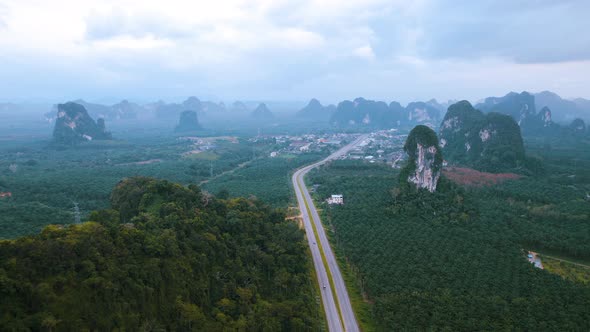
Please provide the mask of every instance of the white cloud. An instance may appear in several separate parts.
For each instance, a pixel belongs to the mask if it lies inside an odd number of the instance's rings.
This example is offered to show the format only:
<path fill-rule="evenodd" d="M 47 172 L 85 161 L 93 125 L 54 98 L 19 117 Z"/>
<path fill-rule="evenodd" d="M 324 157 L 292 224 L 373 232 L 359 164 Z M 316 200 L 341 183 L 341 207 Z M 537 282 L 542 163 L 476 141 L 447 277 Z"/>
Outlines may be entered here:
<path fill-rule="evenodd" d="M 135 37 L 127 35 L 123 35 L 103 40 L 93 41 L 91 45 L 94 47 L 106 50 L 120 51 L 123 50 L 145 50 L 163 48 L 170 48 L 174 46 L 174 44 L 171 40 L 165 39 L 159 39 L 149 35 L 141 37 Z"/>
<path fill-rule="evenodd" d="M 425 65 L 427 63 L 422 59 L 421 58 L 414 56 L 404 55 L 400 55 L 396 57 L 396 59 L 400 64 L 407 65 L 411 65 L 416 67 L 420 67 Z"/>
<path fill-rule="evenodd" d="M 373 60 L 375 57 L 375 55 L 371 46 L 369 45 L 365 45 L 354 49 L 353 54 L 359 57 L 364 58 L 369 60 Z"/>

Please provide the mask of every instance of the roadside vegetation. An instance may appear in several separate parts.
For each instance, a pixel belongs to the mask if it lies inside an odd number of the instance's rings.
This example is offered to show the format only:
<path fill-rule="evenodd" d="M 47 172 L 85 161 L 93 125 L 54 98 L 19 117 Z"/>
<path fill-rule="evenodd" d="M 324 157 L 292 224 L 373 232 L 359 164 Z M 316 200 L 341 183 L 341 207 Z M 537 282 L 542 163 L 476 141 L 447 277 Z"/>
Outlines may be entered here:
<path fill-rule="evenodd" d="M 549 272 L 560 276 L 568 280 L 585 284 L 590 286 L 590 265 L 586 264 L 579 263 L 547 255 L 541 254 L 540 257 L 542 261 L 544 269 Z"/>

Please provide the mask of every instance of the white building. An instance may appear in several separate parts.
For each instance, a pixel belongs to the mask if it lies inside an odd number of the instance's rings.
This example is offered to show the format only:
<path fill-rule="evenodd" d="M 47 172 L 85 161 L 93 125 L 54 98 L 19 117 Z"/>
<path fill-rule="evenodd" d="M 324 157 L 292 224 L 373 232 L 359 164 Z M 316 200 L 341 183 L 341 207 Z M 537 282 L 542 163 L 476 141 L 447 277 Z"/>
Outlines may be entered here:
<path fill-rule="evenodd" d="M 343 195 L 341 194 L 339 195 L 331 195 L 331 197 L 327 199 L 328 203 L 329 204 L 337 204 L 342 205 L 343 203 Z"/>

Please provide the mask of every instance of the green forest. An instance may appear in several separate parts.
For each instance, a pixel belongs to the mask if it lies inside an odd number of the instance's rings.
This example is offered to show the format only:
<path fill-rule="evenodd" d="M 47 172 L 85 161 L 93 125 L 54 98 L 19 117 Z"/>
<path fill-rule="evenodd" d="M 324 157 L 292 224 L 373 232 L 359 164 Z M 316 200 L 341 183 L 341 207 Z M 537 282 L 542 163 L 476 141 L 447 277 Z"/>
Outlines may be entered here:
<path fill-rule="evenodd" d="M 286 221 L 284 214 L 255 199 L 220 199 L 203 192 L 195 185 L 185 187 L 171 182 L 136 176 L 118 183 L 110 196 L 110 209 L 90 213 L 89 222 L 70 226 L 56 225 L 48 226 L 39 234 L 0 242 L 0 330 L 11 331 L 40 330 L 81 331 L 208 331 L 229 330 L 258 331 L 316 331 L 321 329 L 323 316 L 310 273 L 311 269 L 303 233 L 294 222 Z"/>
<path fill-rule="evenodd" d="M 286 147 L 272 139 L 220 137 L 206 139 L 198 153 L 192 153 L 196 143 L 172 135 L 88 143 L 73 147 L 49 145 L 45 142 L 0 142 L 0 191 L 11 191 L 13 196 L 0 199 L 0 241 L 0 330 L 144 330 L 214 330 L 313 331 L 325 329 L 321 303 L 303 234 L 294 221 L 284 221 L 296 213 L 290 177 L 294 169 L 325 157 L 330 149 L 306 153 L 282 153 L 272 159 L 268 153 Z M 307 175 L 346 278 L 361 326 L 368 330 L 588 330 L 590 294 L 587 265 L 590 260 L 590 204 L 590 156 L 585 141 L 526 138 L 528 170 L 511 180 L 492 186 L 459 186 L 443 176 L 435 193 L 414 190 L 399 178 L 399 171 L 381 163 L 347 160 L 333 162 Z M 526 259 L 527 250 L 539 252 L 548 262 L 545 270 L 536 269 Z M 328 206 L 322 201 L 331 194 L 344 194 L 345 206 Z M 82 223 L 76 223 L 75 203 L 79 206 Z"/>
<path fill-rule="evenodd" d="M 536 268 L 526 260 L 526 250 L 534 250 L 584 262 L 590 262 L 590 206 L 586 196 L 590 189 L 590 150 L 556 145 L 551 149 L 531 143 L 527 148 L 544 164 L 544 175 L 525 177 L 490 187 L 460 187 L 443 177 L 435 194 L 398 185 L 398 172 L 387 166 L 355 161 L 335 161 L 311 173 L 307 181 L 317 188 L 315 196 L 319 208 L 323 208 L 323 219 L 339 257 L 345 257 L 357 288 L 362 292 L 378 331 L 410 330 L 473 331 L 477 330 L 586 331 L 590 329 L 590 287 L 580 279 L 554 274 Z M 344 206 L 327 206 L 322 200 L 333 193 L 344 194 Z"/>

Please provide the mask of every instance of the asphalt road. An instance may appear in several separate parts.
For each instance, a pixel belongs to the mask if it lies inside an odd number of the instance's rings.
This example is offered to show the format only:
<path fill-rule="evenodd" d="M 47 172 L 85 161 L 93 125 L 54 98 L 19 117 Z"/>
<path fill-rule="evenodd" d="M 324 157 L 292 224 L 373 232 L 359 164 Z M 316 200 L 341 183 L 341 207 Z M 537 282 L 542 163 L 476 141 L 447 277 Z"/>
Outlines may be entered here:
<path fill-rule="evenodd" d="M 321 161 L 301 168 L 294 173 L 292 180 L 295 190 L 313 260 L 321 292 L 322 303 L 326 314 L 329 331 L 360 331 L 354 314 L 348 293 L 334 254 L 331 248 L 319 216 L 304 181 L 304 176 L 311 170 L 346 154 L 363 140 L 367 138 L 367 135 L 362 135 L 354 141 L 340 149 Z M 329 279 L 328 274 L 332 276 L 334 288 L 332 289 Z M 322 250 L 326 260 L 327 268 L 322 259 Z M 316 242 L 319 237 L 319 243 Z"/>

